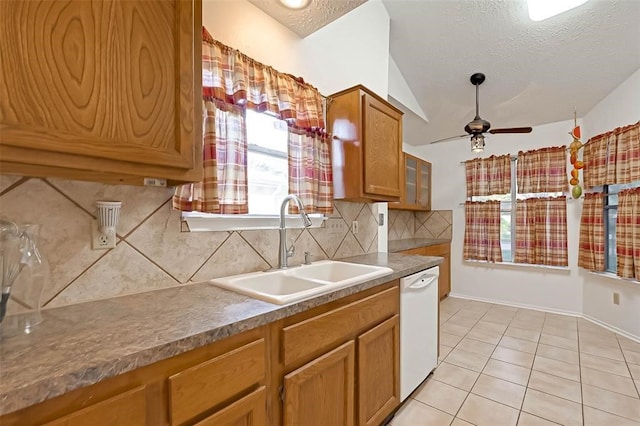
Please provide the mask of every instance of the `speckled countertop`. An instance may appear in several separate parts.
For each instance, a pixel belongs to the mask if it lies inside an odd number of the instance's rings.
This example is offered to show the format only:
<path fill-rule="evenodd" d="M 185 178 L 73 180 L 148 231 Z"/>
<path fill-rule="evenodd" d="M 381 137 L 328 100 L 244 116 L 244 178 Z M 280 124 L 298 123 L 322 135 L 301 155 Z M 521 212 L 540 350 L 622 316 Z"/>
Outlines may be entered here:
<path fill-rule="evenodd" d="M 303 311 L 439 264 L 442 259 L 438 257 L 408 256 L 397 254 L 374 253 L 340 260 L 388 267 L 394 270 L 391 274 L 304 301 L 281 306 L 265 302 L 216 287 L 207 283 L 191 284 L 173 288 L 51 309 L 43 311 L 44 322 L 28 334 L 9 336 L 0 332 L 0 415 L 15 411 L 116 375 L 124 373 Z"/>
<path fill-rule="evenodd" d="M 449 243 L 452 241 L 449 239 L 419 238 L 408 238 L 410 239 L 393 240 L 388 242 L 388 246 L 389 252 L 394 253 L 415 248 L 435 245 L 445 243 Z"/>

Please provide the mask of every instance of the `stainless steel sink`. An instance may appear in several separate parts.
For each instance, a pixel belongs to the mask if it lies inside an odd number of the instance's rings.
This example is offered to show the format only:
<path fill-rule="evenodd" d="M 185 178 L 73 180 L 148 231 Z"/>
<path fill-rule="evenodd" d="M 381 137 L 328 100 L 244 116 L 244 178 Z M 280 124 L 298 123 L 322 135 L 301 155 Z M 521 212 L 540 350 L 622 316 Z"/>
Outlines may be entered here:
<path fill-rule="evenodd" d="M 322 261 L 308 265 L 282 270 L 266 272 L 259 272 L 225 277 L 213 279 L 209 282 L 214 285 L 272 303 L 281 305 L 302 300 L 333 291 L 350 285 L 359 283 L 389 274 L 393 272 L 391 268 L 334 261 Z"/>

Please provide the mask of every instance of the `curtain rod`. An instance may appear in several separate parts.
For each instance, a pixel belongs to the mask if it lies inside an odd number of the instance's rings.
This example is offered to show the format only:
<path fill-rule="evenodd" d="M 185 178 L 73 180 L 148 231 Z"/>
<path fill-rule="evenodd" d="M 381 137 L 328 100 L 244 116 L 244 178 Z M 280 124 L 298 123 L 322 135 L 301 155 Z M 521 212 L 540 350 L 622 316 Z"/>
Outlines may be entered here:
<path fill-rule="evenodd" d="M 512 155 L 510 156 L 511 160 L 516 160 L 517 158 L 517 156 L 516 155 Z M 466 161 L 461 161 L 460 164 L 464 165 L 467 161 L 471 161 L 473 160 L 468 160 Z M 570 152 L 571 150 L 570 148 L 566 148 L 565 151 Z M 584 147 L 584 144 L 583 145 Z"/>

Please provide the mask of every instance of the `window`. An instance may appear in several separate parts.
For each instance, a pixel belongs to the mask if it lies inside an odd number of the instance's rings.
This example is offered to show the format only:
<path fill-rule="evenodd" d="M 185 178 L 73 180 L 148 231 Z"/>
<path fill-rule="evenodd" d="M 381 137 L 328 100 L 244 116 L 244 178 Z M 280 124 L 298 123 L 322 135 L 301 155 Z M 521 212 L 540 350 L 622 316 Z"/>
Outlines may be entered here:
<path fill-rule="evenodd" d="M 605 244 L 605 270 L 608 272 L 617 273 L 616 237 L 616 226 L 618 202 L 618 193 L 623 190 L 627 189 L 640 187 L 640 181 L 636 181 L 628 184 L 607 185 L 603 185 L 604 201 Z"/>
<path fill-rule="evenodd" d="M 476 196 L 470 197 L 471 201 L 500 201 L 500 243 L 502 252 L 503 262 L 513 262 L 513 253 L 515 246 L 516 230 L 515 232 L 516 218 L 516 200 L 520 200 L 535 197 L 553 197 L 562 195 L 562 192 L 519 194 L 517 192 L 517 178 L 515 180 L 517 163 L 517 158 L 512 158 L 511 163 L 511 191 L 507 194 L 484 196 Z"/>
<path fill-rule="evenodd" d="M 247 169 L 249 214 L 279 214 L 279 210 L 282 199 L 289 193 L 288 172 L 287 127 L 285 122 L 269 115 L 247 110 L 246 115 L 247 139 Z"/>

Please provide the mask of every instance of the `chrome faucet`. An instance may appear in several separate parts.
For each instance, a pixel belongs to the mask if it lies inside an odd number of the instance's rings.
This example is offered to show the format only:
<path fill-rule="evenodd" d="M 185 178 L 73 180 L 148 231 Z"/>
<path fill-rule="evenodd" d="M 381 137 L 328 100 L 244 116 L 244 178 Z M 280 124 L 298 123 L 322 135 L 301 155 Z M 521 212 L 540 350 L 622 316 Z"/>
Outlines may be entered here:
<path fill-rule="evenodd" d="M 298 207 L 301 218 L 305 227 L 311 226 L 312 222 L 304 210 L 303 202 L 294 194 L 289 194 L 283 200 L 280 209 L 279 240 L 279 248 L 278 265 L 276 269 L 285 269 L 289 267 L 288 262 L 289 257 L 293 256 L 295 249 L 293 242 L 289 248 L 286 247 L 286 231 L 285 212 L 285 208 L 290 200 L 294 201 Z"/>

